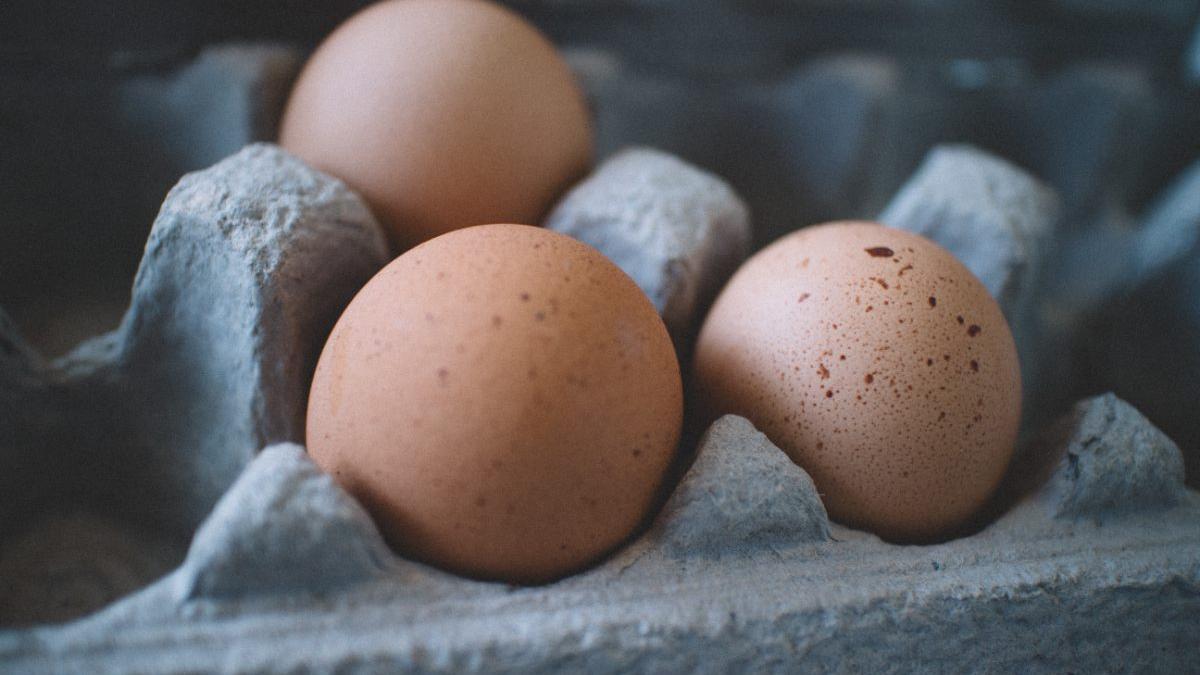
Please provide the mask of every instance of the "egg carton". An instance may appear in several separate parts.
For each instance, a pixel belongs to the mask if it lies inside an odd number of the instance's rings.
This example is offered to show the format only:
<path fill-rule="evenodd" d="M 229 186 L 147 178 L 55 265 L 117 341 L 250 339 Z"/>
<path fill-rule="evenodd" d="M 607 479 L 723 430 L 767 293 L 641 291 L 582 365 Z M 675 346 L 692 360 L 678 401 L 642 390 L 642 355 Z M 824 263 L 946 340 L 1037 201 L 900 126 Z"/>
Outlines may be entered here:
<path fill-rule="evenodd" d="M 258 144 L 180 182 L 168 196 L 152 231 L 121 328 L 52 363 L 41 362 L 5 322 L 0 343 L 0 438 L 3 522 L 40 518 L 23 536 L 7 539 L 0 561 L 4 622 L 21 626 L 0 631 L 0 666 L 13 672 L 628 672 L 765 670 L 895 671 L 917 664 L 939 671 L 1195 670 L 1194 633 L 1200 622 L 1200 496 L 1184 487 L 1181 451 L 1132 407 L 1111 395 L 1089 399 L 1019 458 L 989 521 L 972 535 L 929 546 L 900 546 L 829 522 L 813 481 L 747 421 L 733 416 L 716 421 L 695 449 L 693 461 L 647 529 L 593 568 L 548 585 L 527 588 L 462 579 L 394 555 L 362 508 L 307 459 L 300 440 L 307 381 L 324 337 L 351 295 L 388 259 L 382 234 L 362 202 L 349 189 L 271 145 Z M 630 269 L 660 308 L 695 314 L 717 278 L 727 275 L 748 235 L 745 206 L 718 179 L 661 152 L 634 149 L 609 160 L 562 201 L 548 223 L 566 231 L 585 221 L 604 236 L 594 240 Z M 949 161 L 966 184 L 1006 177 L 1013 196 L 1043 189 L 996 158 L 961 147 L 937 151 L 888 211 L 896 226 L 911 220 L 942 225 L 963 216 L 974 231 L 1009 232 L 1012 262 L 981 278 L 994 290 L 1015 285 L 1030 258 L 1017 247 L 1047 214 L 1028 203 L 921 184 Z"/>
<path fill-rule="evenodd" d="M 1194 636 L 1200 616 L 1200 502 L 1183 484 L 1178 449 L 1131 406 L 1110 395 L 1088 400 L 1023 451 L 996 502 L 970 535 L 932 546 L 896 546 L 829 522 L 809 478 L 745 421 L 727 417 L 682 451 L 693 461 L 647 529 L 590 570 L 546 586 L 521 588 L 461 579 L 394 556 L 358 505 L 312 466 L 299 446 L 308 378 L 325 335 L 353 293 L 388 259 L 378 228 L 355 194 L 271 145 L 254 145 L 206 171 L 187 176 L 169 195 L 151 232 L 128 312 L 118 329 L 53 362 L 42 361 L 0 317 L 0 670 L 18 672 L 337 671 L 555 671 L 902 670 L 917 665 L 943 671 L 1195 671 Z M 1161 242 L 1191 242 L 1200 228 L 1192 173 L 1183 176 L 1133 237 L 1093 227 L 1087 236 L 1133 252 L 1137 266 L 1097 265 L 1094 245 L 1065 282 L 1051 273 L 1062 265 L 1063 231 L 1078 227 L 1081 195 L 1128 190 L 1128 174 L 1112 170 L 1113 147 L 1144 142 L 1145 84 L 1136 74 L 1085 68 L 1051 80 L 1035 98 L 1047 106 L 1084 95 L 1102 99 L 1089 115 L 1054 120 L 1078 161 L 1051 177 L 1063 196 L 1002 158 L 966 145 L 935 146 L 899 193 L 895 188 L 959 108 L 917 96 L 889 59 L 859 56 L 820 59 L 771 84 L 753 82 L 720 95 L 628 70 L 611 54 L 575 50 L 568 55 L 595 103 L 604 165 L 565 198 L 545 223 L 597 246 L 626 270 L 654 301 L 684 355 L 706 302 L 748 251 L 748 211 L 729 185 L 674 155 L 727 167 L 756 210 L 758 240 L 827 215 L 871 217 L 930 236 L 954 252 L 994 292 L 1018 337 L 1033 413 L 1058 381 L 1056 366 L 1085 308 L 1101 306 L 1192 253 Z M 196 62 L 202 90 L 225 91 L 222 63 L 247 64 L 236 48 Z M 270 126 L 254 92 L 262 89 L 252 72 L 234 78 L 255 119 Z M 263 134 L 235 131 L 180 149 L 213 151 Z M 209 129 L 183 105 L 154 116 L 184 129 Z M 187 72 L 167 79 L 170 102 L 194 100 Z M 615 149 L 638 140 L 658 142 L 674 152 Z M 299 59 L 271 51 L 271 70 Z M 787 134 L 758 135 L 750 119 Z M 1091 130 L 1081 144 L 1072 124 Z M 725 138 L 745 145 L 732 155 Z M 836 108 L 838 125 L 821 123 Z"/>

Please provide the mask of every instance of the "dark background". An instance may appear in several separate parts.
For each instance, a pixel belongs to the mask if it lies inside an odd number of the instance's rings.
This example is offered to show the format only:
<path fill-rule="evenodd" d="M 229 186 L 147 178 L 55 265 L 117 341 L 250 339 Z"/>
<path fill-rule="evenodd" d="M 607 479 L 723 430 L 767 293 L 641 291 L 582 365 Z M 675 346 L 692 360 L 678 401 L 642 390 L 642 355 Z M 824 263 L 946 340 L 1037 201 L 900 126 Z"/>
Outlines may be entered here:
<path fill-rule="evenodd" d="M 534 21 L 560 43 L 613 45 L 647 67 L 707 68 L 714 61 L 727 62 L 730 74 L 743 75 L 745 66 L 775 67 L 823 52 L 853 50 L 880 51 L 900 56 L 972 57 L 1017 57 L 1046 68 L 1084 58 L 1129 59 L 1156 68 L 1165 76 L 1178 71 L 1180 59 L 1193 37 L 1198 4 L 1195 0 L 961 0 L 696 0 L 686 1 L 620 0 L 511 0 L 506 2 Z M 47 68 L 103 70 L 117 64 L 135 67 L 170 64 L 207 44 L 221 41 L 272 39 L 312 45 L 358 8 L 370 3 L 360 0 L 297 0 L 157 2 L 150 0 L 117 0 L 108 2 L 7 0 L 0 16 L 0 38 L 5 66 L 22 65 L 44 74 Z M 700 47 L 707 54 L 700 60 L 687 47 Z"/>

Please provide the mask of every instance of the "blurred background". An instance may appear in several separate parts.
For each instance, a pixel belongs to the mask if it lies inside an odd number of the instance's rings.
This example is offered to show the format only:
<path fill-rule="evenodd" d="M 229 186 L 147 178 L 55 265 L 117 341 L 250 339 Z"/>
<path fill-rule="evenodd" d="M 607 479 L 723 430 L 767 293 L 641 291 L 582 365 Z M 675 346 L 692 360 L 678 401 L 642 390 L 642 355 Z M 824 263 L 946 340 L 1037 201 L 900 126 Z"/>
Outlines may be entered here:
<path fill-rule="evenodd" d="M 1039 303 L 1045 356 L 1053 386 L 1039 406 L 1049 415 L 1081 395 L 1111 389 L 1139 407 L 1196 457 L 1200 452 L 1200 265 L 1200 170 L 1187 171 L 1200 157 L 1200 0 L 508 0 L 563 47 L 592 100 L 601 156 L 630 144 L 649 144 L 672 152 L 729 180 L 752 207 L 758 246 L 798 227 L 832 219 L 875 218 L 935 144 L 968 142 L 1020 166 L 1056 189 L 1064 206 Z M 287 92 L 308 51 L 339 22 L 367 3 L 360 0 L 188 1 L 115 0 L 103 3 L 7 0 L 0 4 L 0 304 L 46 357 L 61 355 L 81 339 L 116 327 L 148 232 L 162 198 L 183 173 L 208 166 L 254 140 L 271 139 Z M 1160 223 L 1152 248 L 1142 235 L 1149 221 Z M 1148 247 L 1157 251 L 1154 264 L 1139 263 Z"/>

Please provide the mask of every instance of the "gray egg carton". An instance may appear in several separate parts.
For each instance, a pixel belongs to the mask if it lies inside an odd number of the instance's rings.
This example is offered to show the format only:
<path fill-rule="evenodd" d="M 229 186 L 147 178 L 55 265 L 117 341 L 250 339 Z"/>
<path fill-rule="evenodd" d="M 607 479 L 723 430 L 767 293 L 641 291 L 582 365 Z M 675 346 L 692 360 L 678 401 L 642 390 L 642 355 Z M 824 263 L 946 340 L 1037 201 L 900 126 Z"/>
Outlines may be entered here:
<path fill-rule="evenodd" d="M 549 585 L 525 588 L 462 579 L 398 557 L 385 546 L 364 510 L 308 461 L 301 446 L 307 380 L 329 328 L 351 296 L 389 258 L 378 227 L 356 194 L 271 145 L 259 144 L 185 178 L 168 194 L 151 233 L 121 327 L 49 363 L 38 357 L 0 312 L 0 672 L 727 672 L 731 671 L 1200 672 L 1195 646 L 1200 624 L 1200 496 L 1184 486 L 1181 450 L 1134 408 L 1111 394 L 1082 400 L 1058 424 L 1031 432 L 995 502 L 971 532 L 942 544 L 902 547 L 830 522 L 811 479 L 744 419 L 723 417 L 683 456 L 691 461 L 648 527 L 593 568 Z M 1160 242 L 1193 240 L 1200 220 L 1187 177 L 1163 200 L 1145 233 L 1117 240 L 1139 263 L 1110 272 L 1079 264 L 1054 277 L 1065 200 L 1012 163 L 970 146 L 936 146 L 889 204 L 885 179 L 844 181 L 874 195 L 886 224 L 923 233 L 955 252 L 999 299 L 1020 345 L 1028 398 L 1037 409 L 1059 379 L 1054 369 L 1087 307 L 1100 306 L 1184 255 Z M 684 355 L 704 306 L 750 249 L 749 210 L 725 182 L 665 152 L 636 147 L 612 154 L 617 140 L 653 135 L 678 143 L 683 125 L 628 113 L 651 128 L 621 128 L 618 113 L 672 98 L 671 88 L 621 73 L 604 57 L 577 53 L 572 57 L 599 105 L 602 147 L 612 156 L 556 206 L 545 225 L 596 245 L 630 273 L 661 311 Z M 868 58 L 817 63 L 759 97 L 803 101 L 836 91 L 892 91 L 891 74 Z M 1083 277 L 1092 285 L 1065 295 L 1050 292 Z"/>
<path fill-rule="evenodd" d="M 1200 623 L 1200 496 L 1184 487 L 1180 450 L 1132 407 L 1110 395 L 1081 402 L 1048 439 L 1020 458 L 1031 491 L 1013 487 L 1013 506 L 976 534 L 933 546 L 899 546 L 830 523 L 811 479 L 744 419 L 726 416 L 706 432 L 691 465 L 647 531 L 592 569 L 545 586 L 525 588 L 462 579 L 398 557 L 387 548 L 366 513 L 286 439 L 300 438 L 307 374 L 331 323 L 355 290 L 387 259 L 381 234 L 365 207 L 347 188 L 270 145 L 254 145 L 208 170 L 185 177 L 168 197 L 151 233 L 129 312 L 119 328 L 51 364 L 41 363 L 7 326 L 0 342 L 0 396 L 9 415 L 0 423 L 5 521 L 73 499 L 74 511 L 42 519 L 0 555 L 6 621 L 27 624 L 100 610 L 83 619 L 0 631 L 0 666 L 13 672 L 391 672 L 672 672 L 812 669 L 877 672 L 922 667 L 946 671 L 1149 670 L 1179 673 L 1196 668 L 1195 635 Z M 659 246 L 628 250 L 645 269 L 656 258 L 679 275 L 648 275 L 682 289 L 704 286 L 676 278 L 728 272 L 728 264 L 704 264 L 716 237 L 745 237 L 745 214 L 733 192 L 680 220 L 672 201 L 689 201 L 687 187 L 712 195 L 714 178 L 658 152 L 632 149 L 576 188 L 550 220 L 560 225 L 600 207 L 586 194 L 648 184 L 685 187 L 641 194 L 611 229 L 693 228 L 693 237 L 658 236 Z M 182 563 L 146 588 L 116 599 L 174 565 L 170 532 L 185 538 L 199 522 Z M 56 561 L 54 544 L 83 537 L 91 547 L 86 560 Z M 967 152 L 986 171 L 1004 167 Z"/>

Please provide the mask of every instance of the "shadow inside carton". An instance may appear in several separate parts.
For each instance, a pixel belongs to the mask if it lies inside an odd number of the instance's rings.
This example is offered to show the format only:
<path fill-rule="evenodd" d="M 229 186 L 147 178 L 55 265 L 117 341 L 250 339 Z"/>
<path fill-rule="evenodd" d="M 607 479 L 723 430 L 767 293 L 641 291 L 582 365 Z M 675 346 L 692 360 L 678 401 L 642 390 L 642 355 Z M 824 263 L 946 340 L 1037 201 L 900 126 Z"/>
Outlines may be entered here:
<path fill-rule="evenodd" d="M 24 530 L 5 540 L 0 554 L 0 627 L 17 627 L 69 621 L 101 609 L 117 599 L 168 573 L 183 560 L 183 549 L 180 545 L 131 525 L 91 511 L 72 511 L 41 516 Z"/>

